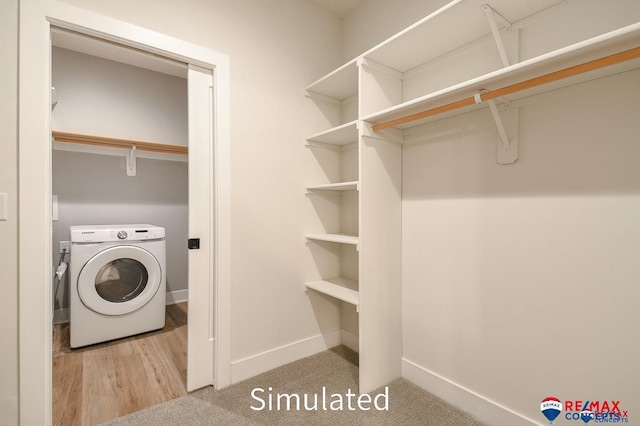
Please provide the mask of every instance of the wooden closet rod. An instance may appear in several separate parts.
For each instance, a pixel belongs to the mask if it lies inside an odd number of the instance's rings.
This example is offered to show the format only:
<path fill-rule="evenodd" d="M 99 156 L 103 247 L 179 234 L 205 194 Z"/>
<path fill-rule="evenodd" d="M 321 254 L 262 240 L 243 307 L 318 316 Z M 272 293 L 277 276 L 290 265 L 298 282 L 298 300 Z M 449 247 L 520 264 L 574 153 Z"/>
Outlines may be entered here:
<path fill-rule="evenodd" d="M 604 57 L 581 64 L 563 69 L 501 88 L 481 93 L 479 96 L 482 102 L 486 101 L 538 86 L 581 74 L 609 66 L 628 61 L 640 57 L 640 47 L 639 47 Z M 403 124 L 460 108 L 476 104 L 475 97 L 469 97 L 464 99 L 393 120 L 372 126 L 373 131 L 377 131 Z"/>
<path fill-rule="evenodd" d="M 188 149 L 186 146 L 172 145 L 148 142 L 99 136 L 57 131 L 53 131 L 52 135 L 55 141 L 61 142 L 101 146 L 128 149 L 135 145 L 137 150 L 171 154 L 188 155 Z"/>

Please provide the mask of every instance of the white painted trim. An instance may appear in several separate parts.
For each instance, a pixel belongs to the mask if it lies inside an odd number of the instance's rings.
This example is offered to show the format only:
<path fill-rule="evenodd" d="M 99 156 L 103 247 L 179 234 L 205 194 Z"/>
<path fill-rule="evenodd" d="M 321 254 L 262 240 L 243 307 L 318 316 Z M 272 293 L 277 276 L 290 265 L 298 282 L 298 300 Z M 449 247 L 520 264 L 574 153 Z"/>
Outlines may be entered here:
<path fill-rule="evenodd" d="M 530 426 L 534 425 L 543 426 L 544 423 L 533 420 L 481 395 L 404 358 L 402 358 L 402 377 L 410 381 L 436 396 L 469 413 L 485 423 L 497 426 Z"/>
<path fill-rule="evenodd" d="M 352 350 L 359 353 L 359 336 L 349 331 L 342 329 L 341 332 L 341 341 L 343 345 Z"/>
<path fill-rule="evenodd" d="M 19 206 L 19 335 L 20 425 L 50 425 L 52 421 L 52 314 L 50 281 L 52 265 L 51 176 L 50 24 L 110 40 L 206 68 L 214 70 L 216 114 L 214 128 L 215 213 L 214 220 L 215 253 L 212 260 L 215 266 L 214 281 L 216 325 L 214 368 L 216 389 L 230 385 L 231 370 L 230 355 L 230 267 L 230 65 L 228 56 L 220 53 L 70 5 L 51 0 L 20 0 L 19 45 L 19 179 L 18 184 Z"/>
<path fill-rule="evenodd" d="M 311 337 L 260 353 L 231 363 L 231 375 L 232 383 L 237 383 L 246 379 L 281 366 L 298 360 L 318 353 L 341 344 L 341 330 L 339 329 L 328 333 Z"/>
<path fill-rule="evenodd" d="M 168 292 L 166 294 L 166 305 L 178 304 L 179 303 L 187 302 L 188 298 L 188 289 L 183 289 L 185 290 L 179 290 Z"/>

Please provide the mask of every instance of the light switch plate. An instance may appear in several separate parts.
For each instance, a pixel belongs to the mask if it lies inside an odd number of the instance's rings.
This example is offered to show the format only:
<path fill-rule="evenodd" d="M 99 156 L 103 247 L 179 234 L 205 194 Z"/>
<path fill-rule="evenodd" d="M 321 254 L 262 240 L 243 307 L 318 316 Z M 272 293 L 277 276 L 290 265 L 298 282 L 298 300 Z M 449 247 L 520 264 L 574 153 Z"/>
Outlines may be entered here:
<path fill-rule="evenodd" d="M 7 221 L 8 219 L 8 194 L 6 193 L 0 193 L 0 221 Z"/>

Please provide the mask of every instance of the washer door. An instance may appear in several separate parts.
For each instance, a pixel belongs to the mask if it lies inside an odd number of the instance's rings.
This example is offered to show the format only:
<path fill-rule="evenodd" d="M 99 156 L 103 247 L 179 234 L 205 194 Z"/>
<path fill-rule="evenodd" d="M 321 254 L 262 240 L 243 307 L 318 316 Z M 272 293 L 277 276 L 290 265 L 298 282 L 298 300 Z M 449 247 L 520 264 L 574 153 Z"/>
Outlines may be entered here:
<path fill-rule="evenodd" d="M 128 314 L 139 309 L 153 299 L 161 284 L 162 273 L 159 263 L 151 253 L 138 246 L 114 246 L 98 253 L 87 262 L 79 274 L 77 285 L 79 297 L 87 307 L 98 313 L 111 316 Z"/>

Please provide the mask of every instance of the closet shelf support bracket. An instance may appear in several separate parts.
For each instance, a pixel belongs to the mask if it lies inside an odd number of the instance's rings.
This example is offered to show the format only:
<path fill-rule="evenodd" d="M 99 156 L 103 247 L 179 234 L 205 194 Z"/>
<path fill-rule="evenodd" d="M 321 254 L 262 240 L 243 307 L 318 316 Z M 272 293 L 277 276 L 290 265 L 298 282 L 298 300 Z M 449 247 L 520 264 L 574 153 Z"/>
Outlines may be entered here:
<path fill-rule="evenodd" d="M 505 27 L 507 33 L 511 32 L 512 24 L 503 17 L 488 5 L 486 4 L 481 6 L 486 15 L 488 21 L 492 32 L 493 37 L 497 47 L 503 66 L 507 68 L 510 64 L 503 41 L 498 28 L 498 21 Z"/>
<path fill-rule="evenodd" d="M 518 158 L 518 144 L 519 122 L 519 110 L 516 108 L 511 108 L 508 102 L 502 116 L 499 111 L 494 99 L 490 99 L 485 101 L 482 100 L 482 92 L 474 95 L 475 104 L 487 103 L 498 131 L 497 150 L 497 162 L 500 164 L 513 164 Z M 505 121 L 508 125 L 505 127 Z M 509 128 L 509 133 L 506 129 Z"/>
<path fill-rule="evenodd" d="M 136 170 L 137 172 L 136 163 L 136 145 L 131 145 L 131 149 L 126 157 L 126 172 L 127 176 L 136 176 Z"/>

